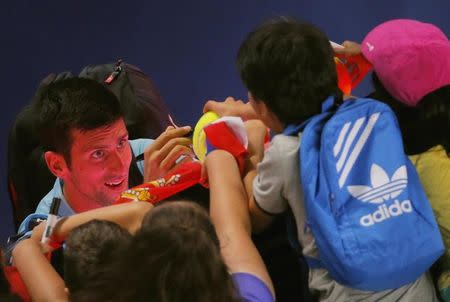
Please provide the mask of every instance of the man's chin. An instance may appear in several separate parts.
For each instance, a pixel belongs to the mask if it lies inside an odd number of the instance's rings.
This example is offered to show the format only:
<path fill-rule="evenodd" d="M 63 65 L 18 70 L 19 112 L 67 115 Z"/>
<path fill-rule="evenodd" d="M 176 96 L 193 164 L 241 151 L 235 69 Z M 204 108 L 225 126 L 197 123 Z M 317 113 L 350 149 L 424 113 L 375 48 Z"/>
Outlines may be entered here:
<path fill-rule="evenodd" d="M 100 207 L 103 207 L 108 206 L 112 204 L 119 198 L 121 194 L 127 190 L 128 190 L 128 182 L 127 184 L 123 184 L 119 186 L 115 187 L 113 187 L 105 185 L 105 188 L 101 195 L 102 198 L 96 199 L 99 201 Z"/>

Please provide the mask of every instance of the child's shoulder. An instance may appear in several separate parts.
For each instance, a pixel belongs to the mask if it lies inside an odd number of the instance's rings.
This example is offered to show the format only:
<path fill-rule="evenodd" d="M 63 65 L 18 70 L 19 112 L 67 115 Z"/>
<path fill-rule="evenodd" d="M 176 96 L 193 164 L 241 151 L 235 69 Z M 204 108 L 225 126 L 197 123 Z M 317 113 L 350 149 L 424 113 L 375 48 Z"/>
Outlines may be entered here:
<path fill-rule="evenodd" d="M 293 165 L 297 165 L 299 154 L 299 146 L 300 140 L 298 136 L 288 136 L 281 134 L 276 134 L 272 139 L 269 146 L 266 150 L 264 154 L 263 162 L 265 162 L 267 166 L 271 166 L 275 165 L 279 169 L 284 169 L 288 167 Z"/>
<path fill-rule="evenodd" d="M 300 136 L 288 136 L 284 134 L 278 134 L 274 136 L 273 135 L 269 148 L 271 148 L 279 150 L 294 150 L 298 151 L 300 142 Z"/>

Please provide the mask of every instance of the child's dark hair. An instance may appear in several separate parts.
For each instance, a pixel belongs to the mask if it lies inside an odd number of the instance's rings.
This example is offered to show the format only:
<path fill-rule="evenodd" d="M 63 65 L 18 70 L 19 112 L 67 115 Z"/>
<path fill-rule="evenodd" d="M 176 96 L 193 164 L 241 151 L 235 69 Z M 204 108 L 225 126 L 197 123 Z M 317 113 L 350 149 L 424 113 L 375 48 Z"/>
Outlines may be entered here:
<path fill-rule="evenodd" d="M 370 97 L 386 103 L 393 109 L 398 119 L 404 143 L 405 151 L 408 155 L 420 154 L 437 145 L 442 145 L 450 157 L 450 85 L 447 85 L 431 92 L 423 97 L 415 107 L 408 106 L 395 99 L 384 87 L 376 74 L 374 72 L 372 78 L 373 79 L 374 91 Z"/>
<path fill-rule="evenodd" d="M 171 202 L 158 206 L 145 217 L 141 229 L 134 237 L 126 263 L 130 274 L 126 277 L 133 287 L 122 291 L 122 301 L 160 301 L 167 302 L 184 301 L 188 302 L 217 301 L 237 301 L 235 289 L 230 276 L 221 256 L 219 241 L 207 212 L 197 204 L 190 202 Z"/>
<path fill-rule="evenodd" d="M 91 79 L 79 78 L 69 78 L 53 82 L 41 88 L 34 98 L 31 107 L 38 119 L 36 128 L 42 144 L 46 150 L 58 152 L 63 155 L 70 167 L 70 153 L 72 142 L 70 131 L 76 129 L 84 131 L 109 126 L 123 116 L 120 104 L 118 100 L 114 94 L 101 84 Z"/>
<path fill-rule="evenodd" d="M 205 209 L 209 209 L 210 195 L 209 189 L 206 188 L 199 184 L 193 186 L 183 190 L 171 196 L 170 196 L 160 203 L 161 204 L 168 202 L 177 201 L 185 201 L 197 203 Z"/>
<path fill-rule="evenodd" d="M 342 94 L 338 87 L 336 69 L 331 46 L 325 34 L 311 24 L 301 23 L 291 18 L 280 17 L 263 24 L 250 33 L 240 47 L 237 57 L 237 64 L 242 79 L 246 87 L 257 101 L 263 101 L 283 124 L 300 123 L 313 115 L 320 113 L 321 109 L 321 103 L 330 95 L 335 96 L 339 102 L 342 98 Z"/>
<path fill-rule="evenodd" d="M 70 295 L 71 301 L 143 301 L 153 301 L 170 302 L 174 301 L 219 302 L 230 302 L 241 301 L 237 297 L 235 287 L 220 254 L 219 242 L 213 226 L 205 209 L 192 202 L 173 201 L 159 204 L 144 217 L 141 228 L 136 234 L 128 246 L 126 256 L 120 257 L 119 261 L 108 267 L 103 277 L 94 280 L 74 296 Z"/>
<path fill-rule="evenodd" d="M 131 234 L 117 224 L 109 221 L 93 220 L 74 228 L 66 240 L 66 246 L 64 252 L 64 277 L 66 285 L 71 295 L 84 288 L 96 279 L 103 278 L 103 272 L 109 270 L 108 266 L 115 262 L 123 249 L 125 249 L 131 240 Z"/>

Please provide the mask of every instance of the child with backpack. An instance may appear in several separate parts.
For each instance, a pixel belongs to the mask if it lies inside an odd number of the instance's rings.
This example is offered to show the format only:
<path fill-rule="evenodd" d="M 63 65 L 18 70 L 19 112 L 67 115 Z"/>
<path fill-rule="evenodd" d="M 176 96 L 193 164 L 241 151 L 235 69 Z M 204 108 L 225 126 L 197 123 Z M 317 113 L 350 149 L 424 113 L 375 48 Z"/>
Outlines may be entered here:
<path fill-rule="evenodd" d="M 385 197 L 398 196 L 403 190 L 398 188 L 383 195 L 373 191 L 380 185 L 390 185 L 399 179 L 399 184 L 403 189 L 407 168 L 389 172 L 389 176 L 375 164 L 370 173 L 375 181 L 370 189 L 376 198 L 368 199 L 376 205 L 378 214 L 370 215 L 362 212 L 359 201 L 352 201 L 347 204 L 337 206 L 333 204 L 333 199 L 339 200 L 340 196 L 330 193 L 315 199 L 315 193 L 322 191 L 322 183 L 311 190 L 312 182 L 318 179 L 318 173 L 322 171 L 322 162 L 311 163 L 311 159 L 322 156 L 313 155 L 314 148 L 299 148 L 300 142 L 311 141 L 311 134 L 307 141 L 303 135 L 314 132 L 305 130 L 300 134 L 289 125 L 301 125 L 312 117 L 330 118 L 342 100 L 342 94 L 339 90 L 332 50 L 327 37 L 312 25 L 300 23 L 290 19 L 282 18 L 262 25 L 249 35 L 239 49 L 237 60 L 242 80 L 249 91 L 249 103 L 245 104 L 228 99 L 226 104 L 212 101 L 206 104 L 204 110 L 212 110 L 219 114 L 236 115 L 262 120 L 266 126 L 276 133 L 255 171 L 254 167 L 258 160 L 250 158 L 247 173 L 244 179 L 247 189 L 253 229 L 257 231 L 269 225 L 276 216 L 290 209 L 294 216 L 298 240 L 310 266 L 309 288 L 319 301 L 437 301 L 432 282 L 424 272 L 441 251 L 439 238 L 432 248 L 433 252 L 421 266 L 422 271 L 411 274 L 409 282 L 399 281 L 395 268 L 401 261 L 381 257 L 378 250 L 371 251 L 370 246 L 376 249 L 385 238 L 386 229 L 383 236 L 368 241 L 364 239 L 371 229 L 387 228 L 395 231 L 394 219 L 372 225 L 402 213 L 413 212 L 405 200 L 384 204 Z M 363 242 L 367 248 L 364 252 L 382 262 L 382 266 L 366 268 L 367 263 L 353 258 L 355 275 L 370 281 L 366 284 L 347 284 L 337 277 L 355 277 L 350 273 L 345 276 L 347 265 L 338 258 L 342 254 L 330 255 L 341 242 L 354 242 L 356 247 L 347 246 L 342 255 L 352 255 L 352 251 L 360 251 L 359 243 Z M 418 223 L 430 232 L 435 240 L 435 226 L 425 203 L 420 210 L 426 220 Z M 384 284 L 370 284 L 371 273 L 378 269 L 381 273 L 392 269 L 388 278 L 384 278 Z M 321 210 L 331 212 L 327 219 L 312 221 L 312 213 L 317 214 L 318 205 L 325 205 Z M 359 178 L 351 174 L 345 184 L 355 184 L 355 191 L 369 188 L 354 182 Z M 256 137 L 251 145 L 261 147 L 253 155 L 262 157 L 262 139 Z M 347 218 L 358 214 L 362 220 L 351 221 Z M 364 253 L 353 253 L 354 258 L 361 256 L 366 260 Z M 402 278 L 408 269 L 414 270 L 407 266 L 402 268 Z M 362 127 L 363 122 L 361 118 L 354 128 Z M 323 102 L 327 108 L 321 116 L 321 107 Z M 336 172 L 319 174 L 324 178 Z M 342 110 L 355 104 L 349 102 Z M 345 233 L 349 238 L 337 237 Z M 368 132 L 360 137 L 371 137 Z M 364 128 L 370 130 L 370 122 Z M 414 227 L 413 220 L 407 222 Z M 326 258 L 331 261 L 324 265 Z M 262 129 L 261 137 L 266 133 Z M 339 128 L 334 131 L 339 135 Z M 352 228 L 359 232 L 352 233 Z M 383 278 L 377 275 L 378 281 Z M 363 100 L 364 105 L 369 100 Z"/>
<path fill-rule="evenodd" d="M 410 157 L 416 168 L 423 186 L 432 206 L 446 246 L 446 252 L 436 265 L 435 276 L 437 280 L 437 286 L 444 301 L 450 301 L 450 42 L 444 33 L 434 25 L 412 20 L 392 20 L 381 24 L 370 31 L 364 39 L 361 45 L 354 42 L 347 41 L 343 43 L 344 49 L 336 50 L 349 55 L 361 52 L 374 67 L 373 81 L 375 90 L 370 96 L 390 105 L 398 117 L 406 152 Z"/>

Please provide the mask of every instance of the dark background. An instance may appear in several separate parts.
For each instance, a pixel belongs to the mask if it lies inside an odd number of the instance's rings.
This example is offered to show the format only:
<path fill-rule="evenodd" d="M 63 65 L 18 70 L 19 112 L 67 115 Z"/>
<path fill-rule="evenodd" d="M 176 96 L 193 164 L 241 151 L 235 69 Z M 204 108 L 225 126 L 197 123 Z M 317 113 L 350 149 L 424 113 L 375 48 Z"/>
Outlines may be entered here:
<path fill-rule="evenodd" d="M 84 65 L 114 62 L 118 57 L 138 66 L 152 77 L 176 120 L 181 124 L 194 125 L 201 113 L 202 105 L 206 99 L 223 99 L 230 95 L 245 99 L 246 93 L 239 79 L 234 62 L 236 52 L 245 35 L 259 23 L 269 17 L 280 15 L 294 16 L 314 23 L 324 30 L 333 41 L 341 42 L 346 39 L 360 41 L 369 30 L 383 21 L 395 18 L 412 18 L 436 24 L 448 35 L 450 31 L 450 0 L 380 0 L 376 1 L 278 0 L 260 0 L 126 1 L 46 1 L 16 0 L 3 2 L 0 6 L 0 61 L 1 116 L 0 139 L 1 143 L 0 154 L 0 246 L 4 243 L 7 236 L 13 232 L 11 212 L 6 183 L 6 154 L 7 134 L 18 111 L 29 101 L 41 79 L 49 73 L 70 70 L 77 74 Z M 357 92 L 362 95 L 370 89 L 367 80 Z"/>

